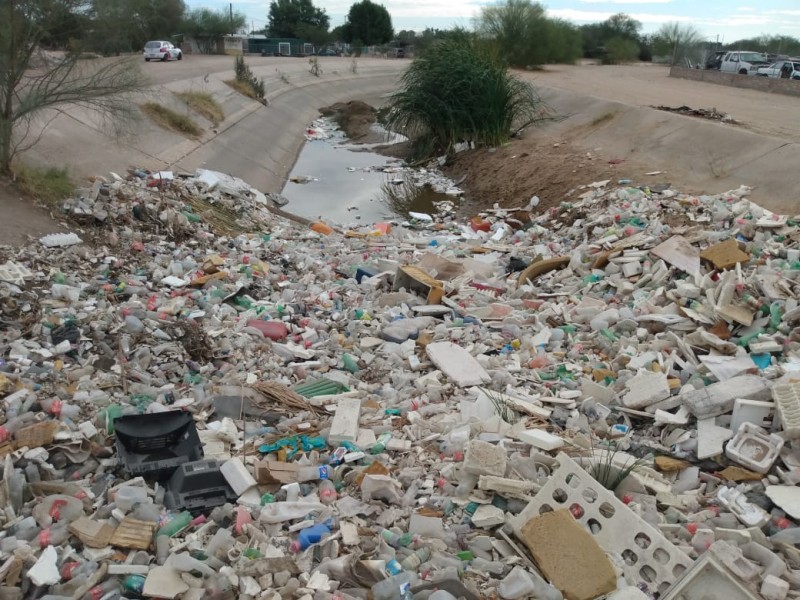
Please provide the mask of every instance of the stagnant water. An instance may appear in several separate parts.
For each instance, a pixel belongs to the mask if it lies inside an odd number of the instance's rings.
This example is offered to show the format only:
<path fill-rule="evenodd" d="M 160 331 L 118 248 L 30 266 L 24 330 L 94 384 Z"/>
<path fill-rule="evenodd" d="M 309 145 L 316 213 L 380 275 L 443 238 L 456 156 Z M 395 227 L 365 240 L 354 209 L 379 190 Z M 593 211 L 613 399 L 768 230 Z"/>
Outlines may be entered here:
<path fill-rule="evenodd" d="M 281 194 L 290 202 L 283 209 L 301 217 L 346 224 L 361 223 L 365 224 L 406 216 L 409 211 L 430 214 L 437 213 L 434 203 L 454 200 L 451 196 L 434 191 L 430 186 L 417 186 L 404 179 L 401 172 L 385 172 L 384 169 L 399 171 L 403 161 L 379 154 L 371 150 L 375 146 L 350 144 L 343 137 L 334 135 L 330 140 L 307 140 Z M 291 180 L 311 178 L 307 183 L 297 183 Z"/>

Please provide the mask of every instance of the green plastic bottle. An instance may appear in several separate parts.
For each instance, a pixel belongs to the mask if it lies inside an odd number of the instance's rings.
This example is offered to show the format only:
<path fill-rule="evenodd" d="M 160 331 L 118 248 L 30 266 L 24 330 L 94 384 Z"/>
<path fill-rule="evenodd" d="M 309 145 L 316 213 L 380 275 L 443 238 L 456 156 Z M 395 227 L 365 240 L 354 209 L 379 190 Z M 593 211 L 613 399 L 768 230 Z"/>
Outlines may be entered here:
<path fill-rule="evenodd" d="M 187 511 L 183 511 L 161 527 L 157 532 L 157 536 L 161 536 L 164 535 L 169 537 L 173 537 L 188 526 L 192 520 L 192 515 Z"/>
<path fill-rule="evenodd" d="M 351 373 L 356 373 L 359 369 L 356 360 L 352 356 L 348 354 L 343 354 L 343 361 L 345 369 Z"/>

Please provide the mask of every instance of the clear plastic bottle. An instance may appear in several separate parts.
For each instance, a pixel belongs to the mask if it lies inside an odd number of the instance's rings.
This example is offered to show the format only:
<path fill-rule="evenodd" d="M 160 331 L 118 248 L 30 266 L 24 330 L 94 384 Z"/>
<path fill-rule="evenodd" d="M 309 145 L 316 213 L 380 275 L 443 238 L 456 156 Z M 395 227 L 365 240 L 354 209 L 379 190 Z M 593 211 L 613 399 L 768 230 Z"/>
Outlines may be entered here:
<path fill-rule="evenodd" d="M 65 403 L 58 398 L 51 398 L 39 401 L 43 409 L 43 410 L 62 420 L 67 419 L 76 419 L 80 414 L 81 409 L 77 406 Z"/>
<path fill-rule="evenodd" d="M 327 479 L 321 481 L 318 490 L 319 499 L 322 504 L 329 505 L 335 502 L 338 496 L 334 483 Z"/>
<path fill-rule="evenodd" d="M 401 535 L 390 530 L 385 529 L 380 532 L 382 537 L 387 544 L 394 548 L 405 547 L 411 544 L 414 538 L 413 534 L 407 533 Z"/>
<path fill-rule="evenodd" d="M 407 571 L 417 571 L 421 564 L 428 561 L 431 555 L 430 551 L 426 548 L 419 548 L 412 553 L 407 557 L 401 561 L 402 568 Z"/>
<path fill-rule="evenodd" d="M 94 562 L 86 562 L 72 561 L 63 564 L 59 571 L 63 579 L 68 581 L 76 578 L 81 575 L 88 576 L 95 572 L 98 568 L 98 564 Z"/>
<path fill-rule="evenodd" d="M 100 584 L 93 587 L 83 596 L 83 600 L 99 600 L 108 594 L 115 591 L 119 591 L 120 587 L 118 580 L 115 578 L 107 580 Z"/>
<path fill-rule="evenodd" d="M 70 535 L 67 523 L 63 523 L 41 529 L 38 535 L 31 540 L 31 544 L 40 548 L 45 548 L 50 545 L 55 546 L 59 546 L 65 542 L 66 542 Z"/>
<path fill-rule="evenodd" d="M 33 413 L 28 413 L 9 419 L 4 425 L 0 426 L 0 443 L 5 443 L 11 436 L 14 432 L 30 423 L 34 420 L 35 416 Z"/>
<path fill-rule="evenodd" d="M 41 529 L 38 525 L 34 517 L 30 516 L 23 519 L 10 528 L 8 534 L 19 539 L 29 541 L 33 540 L 39 533 Z"/>
<path fill-rule="evenodd" d="M 418 579 L 415 573 L 405 571 L 374 584 L 371 589 L 373 600 L 409 600 L 414 597 L 411 593 L 410 588 Z"/>
<path fill-rule="evenodd" d="M 297 481 L 301 483 L 303 482 L 312 481 L 325 480 L 330 478 L 332 473 L 330 467 L 327 465 L 317 465 L 315 466 L 307 466 L 299 467 L 297 471 Z"/>

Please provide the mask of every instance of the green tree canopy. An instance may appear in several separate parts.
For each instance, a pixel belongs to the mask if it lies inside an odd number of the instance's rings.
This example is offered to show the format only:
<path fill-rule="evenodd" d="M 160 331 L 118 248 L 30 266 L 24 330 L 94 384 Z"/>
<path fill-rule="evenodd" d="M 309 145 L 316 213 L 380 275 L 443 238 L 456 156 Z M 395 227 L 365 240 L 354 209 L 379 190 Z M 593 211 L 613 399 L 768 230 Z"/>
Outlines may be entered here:
<path fill-rule="evenodd" d="M 384 6 L 368 0 L 361 0 L 350 7 L 345 26 L 345 41 L 350 42 L 357 40 L 368 46 L 387 43 L 393 39 L 394 33 L 390 14 Z"/>
<path fill-rule="evenodd" d="M 108 54 L 116 54 L 141 49 L 148 40 L 171 39 L 181 33 L 180 28 L 186 9 L 184 0 L 92 0 L 89 12 L 91 19 L 91 44 L 94 50 Z"/>
<path fill-rule="evenodd" d="M 319 32 L 321 30 L 327 33 L 330 23 L 329 18 L 324 9 L 314 6 L 311 0 L 273 0 L 270 4 L 268 17 L 269 25 L 268 29 L 272 37 L 287 38 L 302 38 L 311 31 Z"/>
<path fill-rule="evenodd" d="M 232 17 L 228 11 L 216 11 L 200 7 L 189 12 L 184 19 L 183 30 L 186 35 L 192 37 L 197 43 L 202 53 L 213 53 L 216 49 L 217 40 L 221 37 L 236 31 L 244 27 L 246 23 L 246 18 L 243 14 L 235 12 Z"/>
<path fill-rule="evenodd" d="M 530 0 L 506 0 L 499 3 L 483 7 L 476 23 L 476 28 L 480 36 L 493 42 L 501 56 L 511 65 L 521 67 L 557 62 L 573 62 L 582 55 L 580 32 L 577 27 L 565 21 L 549 18 L 541 4 Z"/>

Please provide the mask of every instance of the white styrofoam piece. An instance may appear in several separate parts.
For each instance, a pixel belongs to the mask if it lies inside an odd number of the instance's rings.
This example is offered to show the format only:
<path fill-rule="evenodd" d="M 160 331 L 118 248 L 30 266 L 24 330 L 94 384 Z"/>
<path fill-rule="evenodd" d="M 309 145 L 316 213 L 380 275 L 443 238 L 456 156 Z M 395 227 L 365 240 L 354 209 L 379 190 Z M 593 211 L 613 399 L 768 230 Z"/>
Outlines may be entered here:
<path fill-rule="evenodd" d="M 734 434 L 732 430 L 722 427 L 716 426 L 714 417 L 706 419 L 698 419 L 697 424 L 697 448 L 696 452 L 697 456 L 700 460 L 716 456 L 722 453 L 724 442 L 730 439 Z"/>
<path fill-rule="evenodd" d="M 770 485 L 766 487 L 765 492 L 772 502 L 779 507 L 790 516 L 795 519 L 800 519 L 800 488 L 792 485 Z"/>
<path fill-rule="evenodd" d="M 22 285 L 26 279 L 30 278 L 34 275 L 32 272 L 22 265 L 9 261 L 0 266 L 0 280 L 10 282 L 18 285 Z"/>
<path fill-rule="evenodd" d="M 783 383 L 773 386 L 772 393 L 774 401 L 776 405 L 776 410 L 782 425 L 785 436 L 790 439 L 800 438 L 800 383 Z"/>
<path fill-rule="evenodd" d="M 761 527 L 769 521 L 770 515 L 759 506 L 749 501 L 743 492 L 735 488 L 720 487 L 717 492 L 717 498 L 721 504 L 736 516 L 738 520 L 749 527 Z"/>
<path fill-rule="evenodd" d="M 727 600 L 758 600 L 757 596 L 752 593 L 738 581 L 709 553 L 705 553 L 695 564 L 661 596 L 661 600 L 694 600 L 702 598 L 723 598 Z"/>
<path fill-rule="evenodd" d="M 75 245 L 82 243 L 82 239 L 75 233 L 54 233 L 43 236 L 39 239 L 40 243 L 46 247 L 59 247 Z"/>
<path fill-rule="evenodd" d="M 730 426 L 732 431 L 738 431 L 742 423 L 748 422 L 758 426 L 763 426 L 764 421 L 775 406 L 774 402 L 767 402 L 742 399 L 737 399 L 735 402 Z"/>
<path fill-rule="evenodd" d="M 767 473 L 774 463 L 784 445 L 784 439 L 775 434 L 769 434 L 763 429 L 751 423 L 745 422 L 740 427 L 726 447 L 726 455 L 731 459 L 759 473 Z"/>
<path fill-rule="evenodd" d="M 437 342 L 427 345 L 426 353 L 435 366 L 443 372 L 460 387 L 478 386 L 490 381 L 490 376 L 474 357 L 463 348 L 451 342 Z"/>
<path fill-rule="evenodd" d="M 540 429 L 532 429 L 524 431 L 519 434 L 519 439 L 524 442 L 529 444 L 537 448 L 545 450 L 553 450 L 561 447 L 565 443 L 563 439 L 544 430 Z"/>
<path fill-rule="evenodd" d="M 338 443 L 344 441 L 355 443 L 358 438 L 361 403 L 361 398 L 341 398 L 337 404 L 335 413 L 328 438 L 331 443 Z"/>
<path fill-rule="evenodd" d="M 256 486 L 257 482 L 241 461 L 237 458 L 233 458 L 223 463 L 219 470 L 236 494 L 241 495 L 250 488 Z"/>
<path fill-rule="evenodd" d="M 650 592 L 661 591 L 692 565 L 692 559 L 668 540 L 656 529 L 644 521 L 598 482 L 566 454 L 560 453 L 557 458 L 559 466 L 536 496 L 518 516 L 510 519 L 511 526 L 518 537 L 526 522 L 544 512 L 578 505 L 584 512 L 577 520 L 588 531 L 593 534 L 597 542 L 606 552 L 623 556 L 622 570 L 626 580 L 633 586 L 646 581 Z"/>

